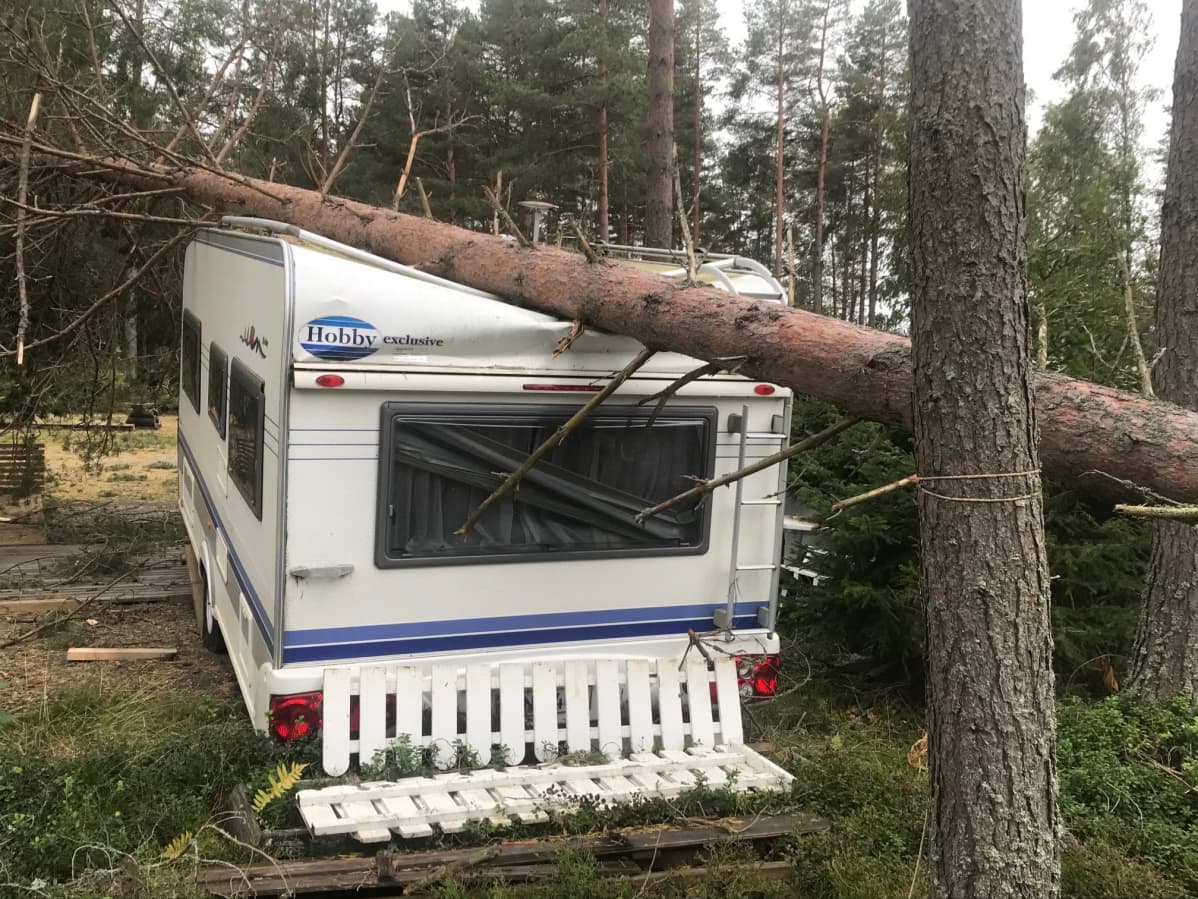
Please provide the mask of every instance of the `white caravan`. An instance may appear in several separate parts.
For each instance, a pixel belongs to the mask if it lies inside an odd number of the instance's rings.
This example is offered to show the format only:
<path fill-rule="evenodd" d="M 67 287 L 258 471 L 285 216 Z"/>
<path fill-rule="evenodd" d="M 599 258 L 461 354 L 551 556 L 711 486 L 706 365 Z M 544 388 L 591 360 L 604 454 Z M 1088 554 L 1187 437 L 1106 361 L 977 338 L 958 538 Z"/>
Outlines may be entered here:
<path fill-rule="evenodd" d="M 778 641 L 775 631 L 785 471 L 772 467 L 688 506 L 636 523 L 636 513 L 693 485 L 779 451 L 788 441 L 791 395 L 780 387 L 729 374 L 709 375 L 682 386 L 654 419 L 651 398 L 702 363 L 680 355 L 657 353 L 463 538 L 455 532 L 500 481 L 642 348 L 637 341 L 587 330 L 555 357 L 572 324 L 288 226 L 256 219 L 226 219 L 224 228 L 199 232 L 186 253 L 179 422 L 180 508 L 202 576 L 202 633 L 209 648 L 227 649 L 253 723 L 283 740 L 313 735 L 323 724 L 327 770 L 340 774 L 354 753 L 377 749 L 400 734 L 435 745 L 439 727 L 464 738 L 483 757 L 505 742 L 508 761 L 519 762 L 538 736 L 552 741 L 565 690 L 580 683 L 593 721 L 614 671 L 624 708 L 611 732 L 626 751 L 641 724 L 658 737 L 674 726 L 674 709 L 629 714 L 627 691 L 639 692 L 644 661 L 660 674 L 685 658 L 696 633 L 706 642 L 689 655 L 734 659 L 735 681 L 711 685 L 711 697 L 771 695 L 776 688 Z M 464 691 L 484 682 L 487 703 L 513 668 L 512 688 L 540 710 L 556 695 L 550 730 L 526 730 L 522 714 L 473 709 L 459 728 Z M 782 290 L 762 267 L 738 257 L 708 258 L 702 277 L 724 287 L 781 301 Z M 709 734 L 733 714 L 727 702 L 696 734 Z M 412 710 L 402 691 L 409 676 L 421 701 Z M 680 715 L 691 729 L 703 690 Z"/>

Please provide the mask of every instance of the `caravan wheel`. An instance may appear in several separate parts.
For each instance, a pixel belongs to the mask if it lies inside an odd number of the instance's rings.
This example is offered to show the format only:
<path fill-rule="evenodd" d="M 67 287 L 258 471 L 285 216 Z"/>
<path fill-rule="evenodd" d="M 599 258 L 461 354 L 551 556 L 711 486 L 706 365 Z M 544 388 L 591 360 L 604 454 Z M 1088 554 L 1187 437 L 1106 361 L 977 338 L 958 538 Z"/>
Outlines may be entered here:
<path fill-rule="evenodd" d="M 201 617 L 201 635 L 203 644 L 208 651 L 217 654 L 227 654 L 227 648 L 219 625 L 214 616 L 214 600 L 209 588 L 207 570 L 202 566 L 200 572 L 204 598 L 203 613 Z"/>

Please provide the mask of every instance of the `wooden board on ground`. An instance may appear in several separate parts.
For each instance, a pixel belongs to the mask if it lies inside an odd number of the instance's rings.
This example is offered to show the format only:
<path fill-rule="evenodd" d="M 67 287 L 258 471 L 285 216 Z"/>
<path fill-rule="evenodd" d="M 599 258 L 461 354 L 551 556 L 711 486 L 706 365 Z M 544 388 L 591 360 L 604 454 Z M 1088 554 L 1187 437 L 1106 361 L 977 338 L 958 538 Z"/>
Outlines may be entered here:
<path fill-rule="evenodd" d="M 662 850 L 699 850 L 714 843 L 767 841 L 826 830 L 830 822 L 814 815 L 798 814 L 742 819 L 722 819 L 667 826 L 636 828 L 584 836 L 518 840 L 480 847 L 404 852 L 386 850 L 364 856 L 283 861 L 231 870 L 226 866 L 200 870 L 197 881 L 212 893 L 219 896 L 301 894 L 402 885 L 417 894 L 432 890 L 448 871 L 458 876 L 524 882 L 556 873 L 555 860 L 565 851 L 587 854 L 597 860 L 604 874 L 659 880 L 674 876 L 690 881 L 707 873 L 703 868 L 669 868 L 679 858 Z M 789 862 L 758 862 L 752 866 L 765 879 L 784 878 L 791 869 Z"/>
<path fill-rule="evenodd" d="M 167 660 L 174 659 L 178 653 L 177 648 L 159 648 L 137 647 L 109 648 L 95 647 L 74 647 L 67 650 L 67 661 L 122 661 L 145 660 Z"/>

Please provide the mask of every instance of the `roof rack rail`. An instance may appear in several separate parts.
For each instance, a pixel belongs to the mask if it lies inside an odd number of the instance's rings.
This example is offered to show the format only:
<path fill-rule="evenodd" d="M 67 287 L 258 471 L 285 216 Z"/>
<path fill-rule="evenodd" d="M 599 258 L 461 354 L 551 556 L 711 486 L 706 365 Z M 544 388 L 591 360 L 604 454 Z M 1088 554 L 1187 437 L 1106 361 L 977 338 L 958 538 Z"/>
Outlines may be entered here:
<path fill-rule="evenodd" d="M 713 253 L 696 247 L 697 271 L 731 292 L 757 299 L 785 303 L 787 294 L 785 289 L 765 266 L 750 258 L 731 254 Z M 687 257 L 684 250 L 625 245 L 596 241 L 592 246 L 596 251 L 615 259 L 645 263 L 655 267 L 656 273 L 669 277 L 685 277 L 687 270 Z M 746 284 L 736 282 L 748 280 L 746 276 L 764 283 L 766 290 L 750 290 Z"/>

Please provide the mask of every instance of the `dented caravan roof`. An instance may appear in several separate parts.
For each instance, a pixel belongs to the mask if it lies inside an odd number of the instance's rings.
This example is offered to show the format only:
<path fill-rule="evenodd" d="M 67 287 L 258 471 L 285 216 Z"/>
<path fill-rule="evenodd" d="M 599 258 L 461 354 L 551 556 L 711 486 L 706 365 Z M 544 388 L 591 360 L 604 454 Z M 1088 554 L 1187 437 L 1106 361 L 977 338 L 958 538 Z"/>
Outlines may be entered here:
<path fill-rule="evenodd" d="M 553 350 L 570 334 L 573 323 L 505 302 L 494 296 L 281 223 L 228 216 L 222 224 L 239 229 L 238 238 L 257 232 L 264 244 L 263 260 L 291 266 L 289 313 L 293 323 L 291 354 L 297 368 L 359 368 L 371 370 L 495 370 L 605 375 L 622 367 L 642 346 L 637 340 L 586 329 L 571 345 L 569 351 L 553 357 Z M 783 290 L 764 268 L 748 259 L 710 256 L 700 271 L 700 280 L 756 298 L 783 300 Z M 686 274 L 659 252 L 616 247 L 615 258 L 674 277 Z M 657 353 L 641 370 L 642 377 L 685 373 L 702 364 L 699 360 L 673 353 Z M 220 245 L 226 231 L 202 231 L 198 241 Z"/>

